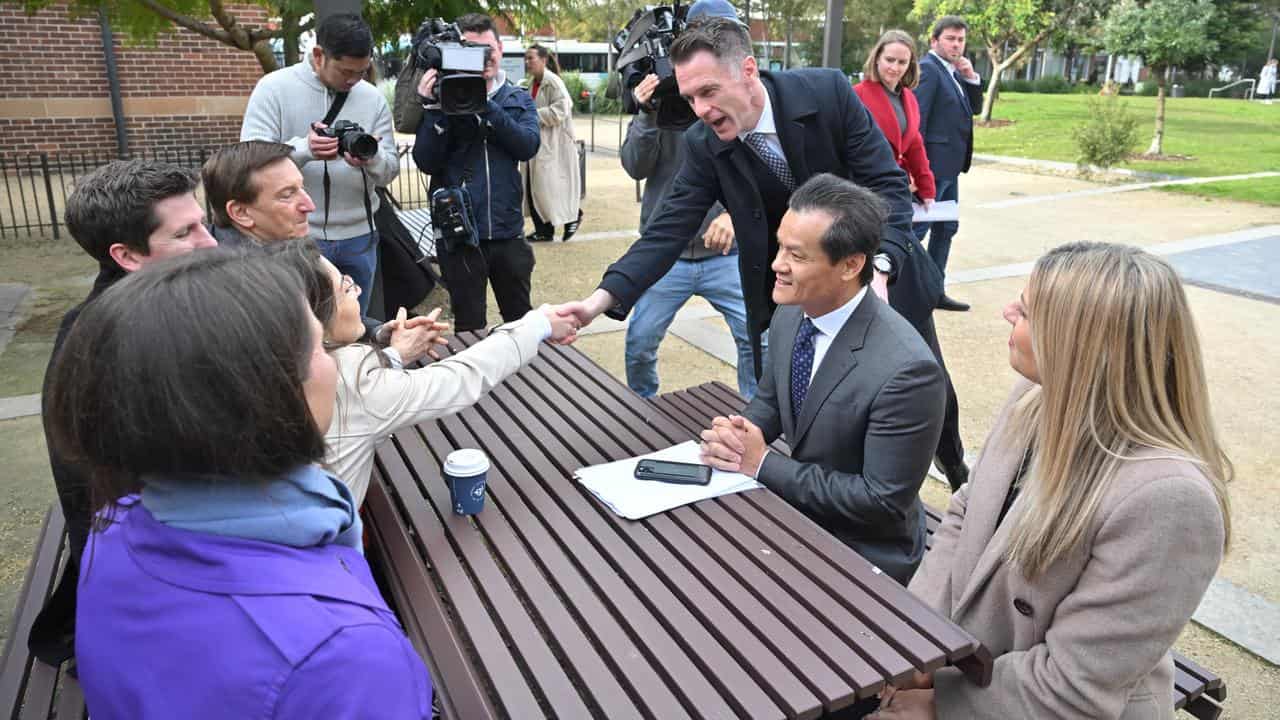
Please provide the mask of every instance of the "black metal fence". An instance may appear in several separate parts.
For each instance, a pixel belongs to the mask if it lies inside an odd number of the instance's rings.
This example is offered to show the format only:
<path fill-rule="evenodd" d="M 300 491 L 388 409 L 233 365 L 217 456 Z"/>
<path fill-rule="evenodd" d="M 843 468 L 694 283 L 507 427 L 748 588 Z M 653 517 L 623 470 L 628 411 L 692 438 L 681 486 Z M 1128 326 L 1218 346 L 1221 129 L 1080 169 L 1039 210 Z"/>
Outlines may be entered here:
<path fill-rule="evenodd" d="M 74 179 L 117 158 L 114 153 L 72 152 L 34 153 L 0 155 L 0 238 L 15 237 L 42 237 L 50 235 L 59 240 L 66 230 L 63 219 L 68 195 L 73 191 Z M 428 206 L 427 179 L 413 164 L 410 154 L 412 144 L 397 146 L 402 170 L 389 188 L 404 209 Z M 187 148 L 137 152 L 136 157 L 159 160 L 199 170 L 216 148 Z"/>

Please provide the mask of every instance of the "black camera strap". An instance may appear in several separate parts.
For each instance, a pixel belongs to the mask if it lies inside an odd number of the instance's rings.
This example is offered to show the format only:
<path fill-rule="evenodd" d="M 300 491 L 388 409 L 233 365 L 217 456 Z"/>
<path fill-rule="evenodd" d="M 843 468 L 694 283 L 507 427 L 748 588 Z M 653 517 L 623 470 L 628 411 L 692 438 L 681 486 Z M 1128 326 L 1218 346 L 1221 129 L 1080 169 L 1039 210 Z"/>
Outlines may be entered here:
<path fill-rule="evenodd" d="M 326 160 L 323 167 L 324 218 L 322 226 L 322 237 L 327 241 L 327 223 L 329 216 L 331 181 L 328 169 L 328 161 Z M 363 168 L 358 168 L 361 172 L 363 184 L 363 201 L 370 234 L 370 243 L 374 242 L 375 236 L 372 207 L 368 189 L 368 176 Z M 325 116 L 321 122 L 327 127 L 331 127 L 348 98 L 349 92 L 337 92 Z"/>

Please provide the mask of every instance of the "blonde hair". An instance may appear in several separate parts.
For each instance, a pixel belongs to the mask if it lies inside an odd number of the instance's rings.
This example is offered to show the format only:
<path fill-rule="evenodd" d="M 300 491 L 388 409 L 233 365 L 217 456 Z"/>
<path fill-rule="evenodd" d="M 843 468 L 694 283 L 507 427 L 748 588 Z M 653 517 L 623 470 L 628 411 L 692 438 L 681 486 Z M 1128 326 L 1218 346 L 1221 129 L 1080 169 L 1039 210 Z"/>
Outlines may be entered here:
<path fill-rule="evenodd" d="M 1111 244 L 1075 243 L 1055 248 L 1038 260 L 1027 287 L 1028 314 L 1040 385 L 1023 398 L 1014 421 L 1034 439 L 1034 450 L 1022 493 L 1026 508 L 1013 527 L 1007 558 L 1032 580 L 1081 543 L 1119 467 L 1141 449 L 1154 449 L 1197 464 L 1208 479 L 1220 507 L 1229 544 L 1230 518 L 1226 486 L 1234 472 L 1221 447 L 1212 420 L 1201 352 L 1191 312 L 1181 283 L 1170 264 L 1138 248 Z"/>
<path fill-rule="evenodd" d="M 883 82 L 877 69 L 878 61 L 885 47 L 890 44 L 902 44 L 908 48 L 910 53 L 910 62 L 899 83 L 899 87 L 913 88 L 917 86 L 919 78 L 919 64 L 914 40 L 909 34 L 902 30 L 892 29 L 883 33 L 869 54 L 863 68 L 864 77 L 879 82 Z"/>

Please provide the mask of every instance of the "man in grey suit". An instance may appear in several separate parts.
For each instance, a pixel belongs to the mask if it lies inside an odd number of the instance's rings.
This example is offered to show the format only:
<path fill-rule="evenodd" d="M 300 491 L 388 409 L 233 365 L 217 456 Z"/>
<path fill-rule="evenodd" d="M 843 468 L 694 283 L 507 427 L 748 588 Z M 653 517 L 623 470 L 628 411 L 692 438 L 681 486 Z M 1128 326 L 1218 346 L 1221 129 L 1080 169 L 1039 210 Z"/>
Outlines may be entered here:
<path fill-rule="evenodd" d="M 769 346 L 758 391 L 741 416 L 719 417 L 702 434 L 703 460 L 717 468 L 752 475 L 905 586 L 924 555 L 925 524 L 918 493 L 934 453 L 942 427 L 945 397 L 945 378 L 928 346 L 909 323 L 868 289 L 886 210 L 875 194 L 835 175 L 821 173 L 793 192 L 778 230 L 779 249 L 772 266 L 777 278 L 771 294 L 779 306 L 772 320 Z M 768 444 L 784 435 L 791 449 L 790 456 L 768 449 Z"/>

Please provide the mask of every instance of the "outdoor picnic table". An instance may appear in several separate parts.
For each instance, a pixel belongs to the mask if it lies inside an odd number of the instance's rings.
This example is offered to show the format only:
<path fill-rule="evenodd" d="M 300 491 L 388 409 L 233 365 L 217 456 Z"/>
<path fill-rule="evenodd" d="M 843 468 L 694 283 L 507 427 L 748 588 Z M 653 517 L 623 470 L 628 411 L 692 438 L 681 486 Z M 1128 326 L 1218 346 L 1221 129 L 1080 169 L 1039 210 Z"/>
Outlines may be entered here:
<path fill-rule="evenodd" d="M 873 695 L 887 683 L 952 664 L 982 685 L 990 681 L 991 657 L 973 636 L 930 609 L 861 557 L 766 488 L 720 497 L 637 521 L 622 520 L 573 480 L 575 469 L 650 452 L 692 439 L 712 415 L 743 401 L 724 385 L 696 389 L 703 394 L 646 402 L 576 349 L 543 344 L 539 357 L 468 410 L 400 432 L 381 447 L 365 508 L 370 530 L 371 560 L 384 571 L 387 586 L 410 637 L 430 668 L 444 717 L 768 718 L 813 718 Z M 449 451 L 481 447 L 492 460 L 484 511 L 472 517 L 454 516 L 441 468 Z M 473 344 L 480 336 L 466 332 L 451 340 L 452 351 Z"/>

